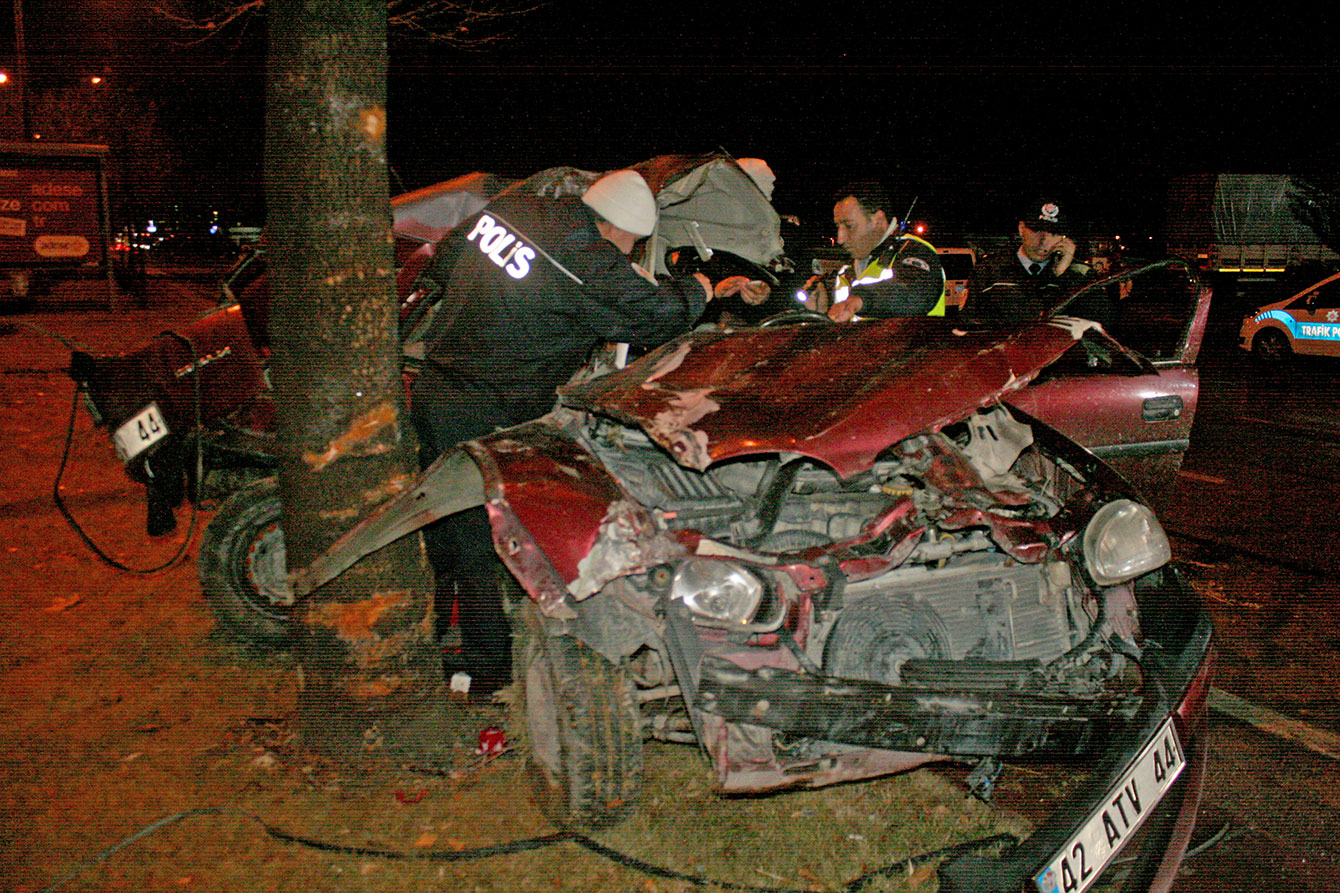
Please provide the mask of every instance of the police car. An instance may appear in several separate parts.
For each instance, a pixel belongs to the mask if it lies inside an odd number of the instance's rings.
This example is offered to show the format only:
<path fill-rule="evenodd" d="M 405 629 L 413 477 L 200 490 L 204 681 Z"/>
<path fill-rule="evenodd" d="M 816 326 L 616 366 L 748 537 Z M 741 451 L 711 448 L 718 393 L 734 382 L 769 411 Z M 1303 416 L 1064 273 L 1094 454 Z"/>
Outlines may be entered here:
<path fill-rule="evenodd" d="M 1240 346 L 1262 361 L 1276 363 L 1287 360 L 1294 354 L 1340 357 L 1340 273 L 1336 273 L 1285 300 L 1260 307 L 1245 317 L 1240 332 Z"/>
<path fill-rule="evenodd" d="M 946 307 L 961 310 L 966 300 L 968 283 L 977 258 L 976 250 L 969 247 L 942 247 L 937 249 L 945 276 Z"/>

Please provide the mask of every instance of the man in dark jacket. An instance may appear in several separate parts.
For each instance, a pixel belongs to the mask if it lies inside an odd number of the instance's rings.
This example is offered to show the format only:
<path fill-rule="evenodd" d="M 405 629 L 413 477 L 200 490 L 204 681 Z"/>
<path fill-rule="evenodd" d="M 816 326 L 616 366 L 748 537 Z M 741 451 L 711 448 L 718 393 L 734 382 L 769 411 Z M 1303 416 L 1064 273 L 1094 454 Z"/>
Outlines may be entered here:
<path fill-rule="evenodd" d="M 447 237 L 429 275 L 444 291 L 426 341 L 424 365 L 412 391 L 411 416 L 420 439 L 420 461 L 423 468 L 455 444 L 544 415 L 553 405 L 556 389 L 584 364 L 595 345 L 612 341 L 653 347 L 689 329 L 715 291 L 702 273 L 658 283 L 636 270 L 628 258 L 638 240 L 654 231 L 658 212 L 650 188 L 637 172 L 622 169 L 598 179 L 579 200 L 505 193 Z M 496 575 L 500 572 L 485 511 L 477 508 L 426 529 L 428 553 L 438 578 L 438 613 L 444 618 L 455 594 L 472 696 L 487 694 L 510 680 L 510 635 L 501 608 Z M 744 294 L 748 300 L 765 298 L 742 276 L 719 283 L 714 295 Z"/>
<path fill-rule="evenodd" d="M 965 317 L 983 322 L 1020 323 L 1039 319 L 1084 283 L 1088 275 L 1088 268 L 1075 262 L 1076 243 L 1069 235 L 1073 230 L 1073 224 L 1058 202 L 1045 199 L 1027 207 L 1018 220 L 1019 246 L 1015 252 L 996 253 L 980 261 L 973 271 L 963 312 Z M 1076 316 L 1078 308 L 1068 308 L 1066 312 Z"/>

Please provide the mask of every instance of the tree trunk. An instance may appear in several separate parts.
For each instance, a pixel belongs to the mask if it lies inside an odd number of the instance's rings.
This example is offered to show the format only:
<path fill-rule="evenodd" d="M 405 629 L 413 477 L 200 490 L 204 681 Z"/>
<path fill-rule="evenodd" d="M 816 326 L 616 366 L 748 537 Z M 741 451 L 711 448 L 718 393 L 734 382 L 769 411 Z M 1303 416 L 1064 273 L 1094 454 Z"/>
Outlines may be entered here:
<path fill-rule="evenodd" d="M 265 175 L 273 383 L 278 415 L 279 481 L 289 567 L 305 566 L 371 509 L 412 482 L 416 467 L 414 438 L 405 413 L 397 334 L 398 315 L 385 149 L 386 0 L 276 0 L 269 5 L 269 54 Z M 440 731 L 443 674 L 432 642 L 431 575 L 418 536 L 405 538 L 373 555 L 311 596 L 302 607 L 298 649 L 300 665 L 299 721 L 306 741 L 324 751 L 343 754 L 368 752 L 417 761 L 440 762 L 446 742 Z"/>

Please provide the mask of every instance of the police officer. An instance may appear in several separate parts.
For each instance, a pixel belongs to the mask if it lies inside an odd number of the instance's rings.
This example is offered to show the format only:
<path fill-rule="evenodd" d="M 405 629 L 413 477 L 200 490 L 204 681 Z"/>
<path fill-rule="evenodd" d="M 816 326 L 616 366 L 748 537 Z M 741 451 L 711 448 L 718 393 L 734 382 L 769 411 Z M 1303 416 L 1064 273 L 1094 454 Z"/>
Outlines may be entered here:
<path fill-rule="evenodd" d="M 936 251 L 931 244 L 915 236 L 901 232 L 898 219 L 891 211 L 888 195 L 878 183 L 862 182 L 846 187 L 835 195 L 834 218 L 838 243 L 848 251 L 851 261 L 837 271 L 829 316 L 837 321 L 848 321 L 858 314 L 865 317 L 945 316 L 945 277 Z"/>
<path fill-rule="evenodd" d="M 426 337 L 425 362 L 411 394 L 411 417 L 419 435 L 421 467 L 454 445 L 542 415 L 552 407 L 555 390 L 584 364 L 595 345 L 609 341 L 652 347 L 689 329 L 712 297 L 739 293 L 751 301 L 766 298 L 743 276 L 721 281 L 715 289 L 702 273 L 658 283 L 636 270 L 628 258 L 638 240 L 652 233 L 658 220 L 654 196 L 640 173 L 622 169 L 599 178 L 580 199 L 504 193 L 446 238 L 428 275 L 443 289 L 436 317 Z M 455 593 L 472 696 L 486 695 L 510 681 L 510 634 L 501 609 L 497 579 L 499 568 L 485 511 L 479 509 L 452 517 L 426 530 L 428 553 L 438 579 L 438 616 L 445 615 Z"/>
<path fill-rule="evenodd" d="M 965 316 L 982 322 L 1001 323 L 1029 322 L 1039 319 L 1085 282 L 1089 273 L 1087 265 L 1075 263 L 1076 243 L 1071 237 L 1076 225 L 1059 201 L 1044 198 L 1022 208 L 1017 227 L 1019 242 L 1015 252 L 1004 252 L 987 257 L 974 268 L 963 312 Z M 1101 307 L 1072 307 L 1064 311 L 1072 315 L 1105 316 L 1107 311 Z M 1089 301 L 1096 301 L 1100 296 L 1095 293 Z"/>

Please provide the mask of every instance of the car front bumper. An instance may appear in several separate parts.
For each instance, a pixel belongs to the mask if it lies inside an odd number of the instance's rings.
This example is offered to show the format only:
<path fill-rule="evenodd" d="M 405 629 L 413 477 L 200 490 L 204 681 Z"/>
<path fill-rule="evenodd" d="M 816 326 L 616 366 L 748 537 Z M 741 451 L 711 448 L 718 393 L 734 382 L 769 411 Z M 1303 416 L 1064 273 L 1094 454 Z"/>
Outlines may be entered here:
<path fill-rule="evenodd" d="M 993 756 L 1011 760 L 1073 766 L 1086 777 L 1069 795 L 1057 802 L 1031 836 L 997 857 L 966 854 L 947 860 L 940 868 L 941 892 L 998 893 L 1087 889 L 1127 844 L 1142 850 L 1134 870 L 1143 877 L 1139 890 L 1166 890 L 1176 873 L 1198 810 L 1205 758 L 1204 726 L 1211 671 L 1211 624 L 1196 595 L 1176 571 L 1169 567 L 1150 576 L 1141 597 L 1143 689 L 1132 696 L 1081 703 L 1012 691 L 1006 680 L 998 685 L 968 685 L 950 675 L 936 686 L 913 689 L 765 667 L 746 669 L 724 658 L 701 655 L 694 701 L 700 709 L 729 723 L 771 727 L 801 739 L 822 739 L 847 745 L 914 755 Z M 1103 820 L 1104 811 L 1114 816 L 1115 832 L 1104 841 L 1102 863 L 1086 873 L 1075 860 L 1071 885 L 1048 886 L 1045 873 Z M 1135 818 L 1111 809 L 1160 748 L 1173 750 L 1179 774 L 1153 797 L 1154 784 L 1140 781 L 1138 797 L 1146 798 Z"/>
<path fill-rule="evenodd" d="M 1085 783 L 1054 807 L 1050 818 L 1025 840 L 998 858 L 967 855 L 948 861 L 940 866 L 940 893 L 1017 893 L 1021 890 L 1041 890 L 1035 880 L 1098 810 L 1103 808 L 1128 769 L 1171 716 L 1185 753 L 1185 769 L 1144 824 L 1141 855 L 1134 867 L 1136 879 L 1124 888 L 1161 893 L 1170 887 L 1192 830 L 1202 788 L 1206 749 L 1205 720 L 1212 667 L 1210 618 L 1180 575 L 1172 572 L 1155 597 L 1141 600 L 1146 647 L 1140 663 L 1145 672 L 1146 697 L 1138 714 L 1093 766 Z"/>

